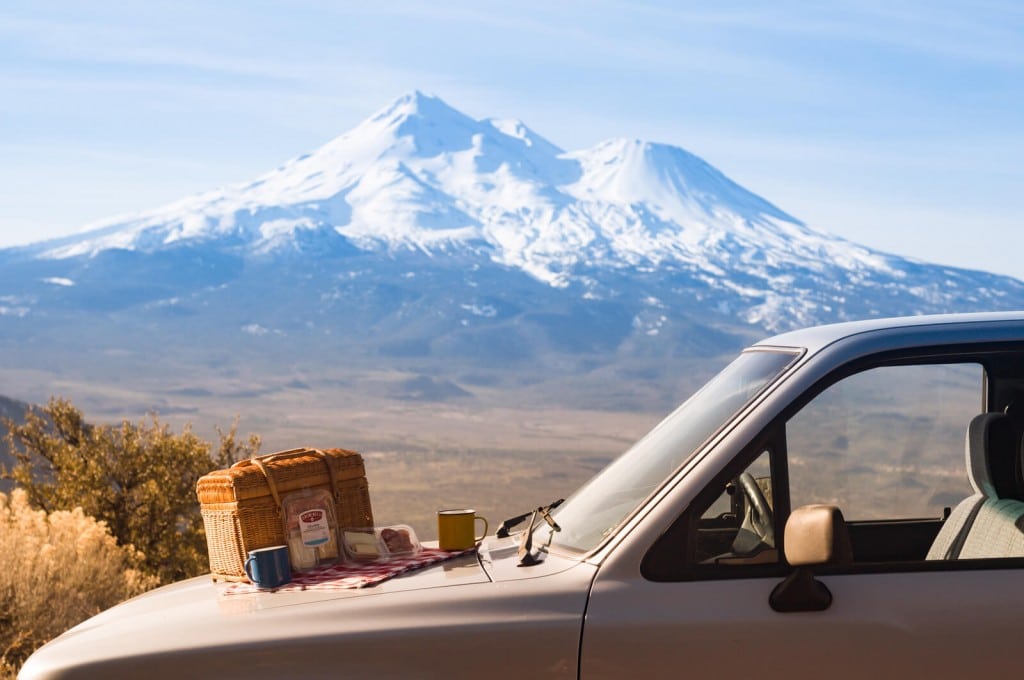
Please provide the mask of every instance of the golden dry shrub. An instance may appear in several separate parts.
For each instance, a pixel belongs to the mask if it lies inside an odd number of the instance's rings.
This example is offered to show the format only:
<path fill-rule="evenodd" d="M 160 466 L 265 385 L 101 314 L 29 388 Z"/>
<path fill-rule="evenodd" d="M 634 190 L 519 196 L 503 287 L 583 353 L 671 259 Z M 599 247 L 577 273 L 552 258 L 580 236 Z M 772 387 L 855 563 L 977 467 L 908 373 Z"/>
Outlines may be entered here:
<path fill-rule="evenodd" d="M 48 513 L 32 508 L 25 490 L 15 489 L 9 495 L 0 493 L 0 677 L 11 677 L 33 650 L 65 630 L 111 606 L 158 585 L 157 578 L 138 569 L 143 556 L 129 546 L 119 546 L 105 524 L 88 516 L 79 508 Z"/>
<path fill-rule="evenodd" d="M 90 424 L 79 409 L 63 398 L 51 398 L 46 406 L 27 410 L 23 423 L 7 422 L 8 434 L 4 441 L 15 463 L 10 469 L 0 463 L 0 479 L 9 479 L 27 492 L 31 506 L 50 512 L 81 507 L 86 514 L 104 522 L 121 546 L 131 546 L 145 554 L 144 569 L 167 583 L 205 573 L 208 568 L 206 539 L 195 486 L 202 475 L 257 453 L 260 439 L 255 434 L 244 440 L 236 438 L 236 424 L 226 433 L 218 429 L 221 441 L 214 445 L 199 438 L 188 424 L 177 434 L 153 415 L 137 423 L 123 421 L 118 425 Z"/>

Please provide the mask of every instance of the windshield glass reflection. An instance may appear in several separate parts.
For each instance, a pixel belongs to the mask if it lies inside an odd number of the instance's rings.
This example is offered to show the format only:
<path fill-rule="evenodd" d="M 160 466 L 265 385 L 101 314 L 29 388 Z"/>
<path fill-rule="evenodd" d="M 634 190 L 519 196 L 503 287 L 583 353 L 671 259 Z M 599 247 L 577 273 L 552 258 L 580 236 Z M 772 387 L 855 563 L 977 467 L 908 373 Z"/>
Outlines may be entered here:
<path fill-rule="evenodd" d="M 562 530 L 549 537 L 549 527 L 541 527 L 533 542 L 542 545 L 546 543 L 580 551 L 590 551 L 616 528 L 655 491 L 710 437 L 786 368 L 798 356 L 796 351 L 747 350 L 630 449 L 590 480 L 553 513 Z"/>

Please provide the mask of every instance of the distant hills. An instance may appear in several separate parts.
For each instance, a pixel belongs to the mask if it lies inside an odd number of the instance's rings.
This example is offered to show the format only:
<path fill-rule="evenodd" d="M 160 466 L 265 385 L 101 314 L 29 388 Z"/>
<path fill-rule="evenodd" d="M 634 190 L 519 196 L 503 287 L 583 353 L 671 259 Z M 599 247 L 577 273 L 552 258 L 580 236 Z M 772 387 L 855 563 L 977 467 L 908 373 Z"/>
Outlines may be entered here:
<path fill-rule="evenodd" d="M 409 401 L 481 400 L 496 390 L 532 389 L 543 400 L 605 408 L 663 408 L 721 363 L 723 357 L 759 336 L 795 327 L 858 318 L 926 313 L 1024 308 L 1024 283 L 1009 277 L 931 264 L 884 253 L 820 232 L 732 181 L 705 161 L 677 147 L 633 139 L 609 140 L 589 149 L 567 153 L 517 120 L 472 119 L 439 99 L 413 91 L 323 146 L 247 183 L 206 192 L 139 215 L 109 220 L 78 235 L 0 251 L 0 374 L 22 386 L 38 385 L 38 375 L 61 376 L 48 391 L 91 391 L 96 405 L 124 403 L 120 385 L 139 376 L 151 376 L 147 407 L 188 414 L 200 399 L 252 399 L 269 391 L 342 389 Z"/>

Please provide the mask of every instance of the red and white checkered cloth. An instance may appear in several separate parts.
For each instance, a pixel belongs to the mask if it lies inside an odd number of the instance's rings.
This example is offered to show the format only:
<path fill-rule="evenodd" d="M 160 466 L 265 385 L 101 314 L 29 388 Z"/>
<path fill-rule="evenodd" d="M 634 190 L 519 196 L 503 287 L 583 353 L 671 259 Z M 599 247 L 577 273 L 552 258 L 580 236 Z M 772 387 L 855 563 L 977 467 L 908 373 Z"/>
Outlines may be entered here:
<path fill-rule="evenodd" d="M 463 555 L 473 553 L 478 549 L 474 547 L 464 551 L 446 551 L 434 548 L 423 548 L 421 552 L 413 556 L 363 563 L 341 562 L 303 572 L 293 572 L 291 582 L 271 590 L 261 589 L 250 583 L 231 583 L 221 592 L 228 595 L 261 592 L 284 592 L 308 590 L 326 591 L 368 587 L 402 574 Z"/>

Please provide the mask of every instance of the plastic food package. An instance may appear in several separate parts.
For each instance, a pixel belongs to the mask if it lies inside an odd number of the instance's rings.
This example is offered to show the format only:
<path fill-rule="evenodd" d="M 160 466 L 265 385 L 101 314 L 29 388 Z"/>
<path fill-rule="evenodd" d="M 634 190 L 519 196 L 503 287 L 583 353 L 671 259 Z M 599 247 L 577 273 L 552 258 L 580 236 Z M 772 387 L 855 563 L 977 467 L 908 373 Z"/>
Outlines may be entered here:
<path fill-rule="evenodd" d="M 413 529 L 406 525 L 392 525 L 383 527 L 348 528 L 341 531 L 343 550 L 348 559 L 356 561 L 367 561 L 384 560 L 418 554 L 423 549 Z"/>
<path fill-rule="evenodd" d="M 284 521 L 284 527 L 292 568 L 297 571 L 304 571 L 326 564 L 336 562 L 339 556 L 336 519 L 334 513 L 334 503 L 330 492 L 324 489 L 303 489 L 284 496 L 281 501 Z"/>

